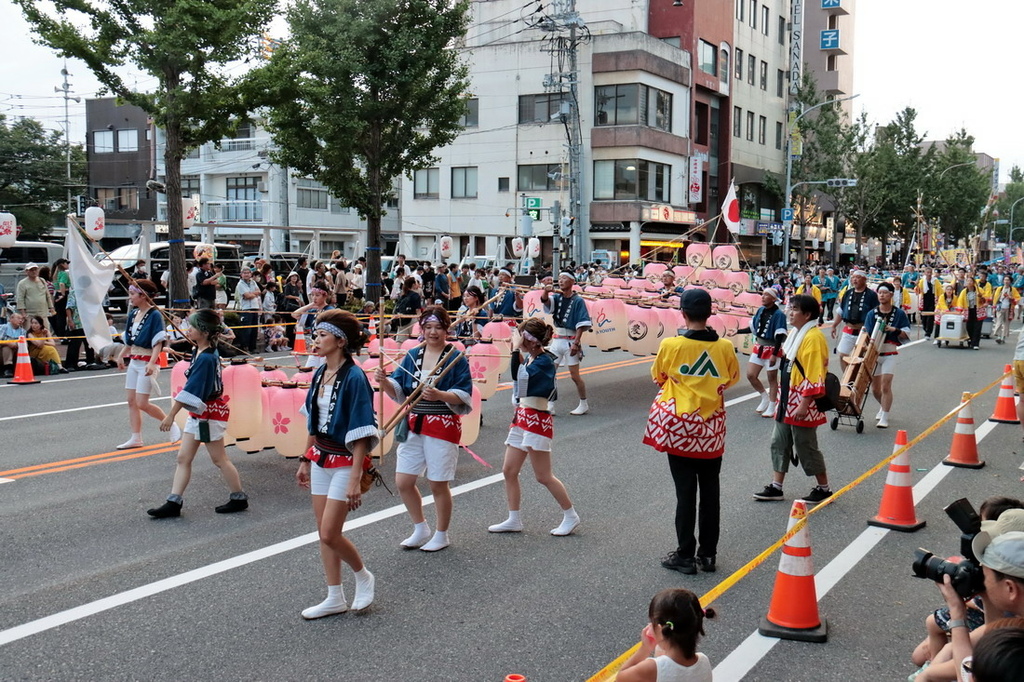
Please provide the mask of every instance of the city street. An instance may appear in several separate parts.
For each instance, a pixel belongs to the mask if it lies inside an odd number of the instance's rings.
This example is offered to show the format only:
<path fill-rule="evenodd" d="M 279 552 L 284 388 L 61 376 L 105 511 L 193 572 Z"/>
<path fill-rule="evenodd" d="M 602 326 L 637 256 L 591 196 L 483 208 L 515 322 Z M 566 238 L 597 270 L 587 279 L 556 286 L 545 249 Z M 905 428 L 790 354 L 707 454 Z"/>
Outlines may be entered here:
<path fill-rule="evenodd" d="M 399 498 L 375 487 L 346 528 L 376 578 L 376 601 L 368 611 L 305 622 L 298 613 L 323 599 L 325 590 L 308 493 L 294 483 L 295 463 L 270 450 L 250 455 L 229 447 L 251 501 L 248 512 L 224 516 L 212 512 L 228 495 L 204 450 L 199 453 L 181 519 L 153 521 L 144 512 L 162 501 L 169 490 L 176 448 L 165 445 L 153 419 L 145 421 L 143 451 L 114 452 L 128 433 L 122 374 L 115 371 L 67 375 L 30 386 L 0 385 L 2 447 L 0 509 L 4 529 L 0 584 L 0 678 L 7 680 L 437 680 L 491 682 L 517 672 L 532 682 L 585 681 L 638 641 L 651 596 L 665 587 L 683 586 L 703 595 L 784 534 L 791 501 L 809 492 L 813 481 L 796 470 L 786 479 L 786 503 L 763 503 L 750 496 L 769 481 L 771 421 L 754 414 L 755 396 L 744 380 L 728 391 L 728 438 L 722 473 L 723 528 L 716 572 L 687 576 L 661 568 L 659 560 L 674 548 L 674 493 L 665 457 L 640 443 L 655 387 L 649 378 L 650 359 L 588 348 L 584 366 L 592 413 L 580 418 L 567 415 L 577 401 L 571 381 L 562 377 L 554 443 L 554 470 L 568 488 L 583 523 L 572 537 L 548 535 L 561 519 L 557 506 L 527 468 L 523 471 L 523 534 L 489 535 L 485 527 L 506 517 L 500 467 L 511 409 L 509 390 L 500 391 L 484 405 L 484 424 L 473 449 L 492 469 L 463 453 L 458 471 L 451 547 L 434 555 L 398 548 L 411 528 Z M 885 472 L 880 473 L 811 518 L 809 525 L 822 614 L 829 623 L 829 642 L 814 644 L 751 638 L 770 601 L 778 554 L 741 579 L 713 604 L 719 618 L 705 623 L 707 635 L 699 646 L 717 667 L 715 680 L 896 680 L 914 671 L 909 654 L 924 635 L 923 619 L 943 601 L 933 584 L 910 576 L 914 548 L 925 547 L 944 557 L 958 553 L 959 532 L 941 508 L 964 496 L 977 506 L 990 494 L 1021 497 L 1022 427 L 987 423 L 998 387 L 974 403 L 984 469 L 974 470 L 943 467 L 954 425 L 949 423 L 911 452 L 922 530 L 911 535 L 868 528 L 865 521 L 877 513 Z M 894 383 L 895 401 L 889 430 L 821 427 L 817 433 L 836 490 L 891 453 L 897 428 L 915 437 L 957 404 L 962 391 L 977 391 L 998 378 L 1014 349 L 986 340 L 981 350 L 939 349 L 924 340 L 902 350 Z M 352 598 L 353 576 L 345 569 L 345 593 Z M 393 453 L 383 464 L 390 484 L 394 467 Z M 864 412 L 873 417 L 878 405 L 870 399 Z"/>

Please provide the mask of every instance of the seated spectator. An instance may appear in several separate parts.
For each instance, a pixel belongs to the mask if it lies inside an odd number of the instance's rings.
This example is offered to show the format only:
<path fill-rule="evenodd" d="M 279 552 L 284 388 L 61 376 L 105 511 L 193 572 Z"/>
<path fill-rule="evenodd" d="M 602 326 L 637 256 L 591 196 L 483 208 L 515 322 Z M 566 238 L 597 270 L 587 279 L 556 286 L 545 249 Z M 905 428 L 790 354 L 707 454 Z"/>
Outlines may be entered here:
<path fill-rule="evenodd" d="M 56 347 L 55 339 L 51 337 L 46 325 L 44 318 L 38 315 L 31 315 L 29 319 L 29 329 L 27 337 L 29 355 L 34 361 L 34 372 L 37 368 L 40 373 L 46 374 L 69 373 L 61 364 L 61 359 Z"/>
<path fill-rule="evenodd" d="M 284 317 L 280 314 L 274 314 L 271 319 L 272 323 L 264 327 L 265 341 L 265 346 L 267 350 L 272 352 L 285 351 L 289 350 L 288 341 L 284 324 Z"/>
<path fill-rule="evenodd" d="M 0 369 L 5 377 L 12 377 L 17 359 L 17 342 L 21 336 L 27 336 L 27 330 L 24 325 L 24 315 L 16 312 L 11 314 L 6 324 L 0 325 Z"/>

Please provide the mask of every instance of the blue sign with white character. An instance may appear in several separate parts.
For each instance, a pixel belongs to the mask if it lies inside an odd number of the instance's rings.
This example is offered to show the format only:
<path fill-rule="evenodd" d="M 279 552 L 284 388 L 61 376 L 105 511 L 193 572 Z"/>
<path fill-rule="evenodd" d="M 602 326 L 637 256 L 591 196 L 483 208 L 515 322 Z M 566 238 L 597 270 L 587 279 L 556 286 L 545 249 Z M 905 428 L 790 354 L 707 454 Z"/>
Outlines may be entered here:
<path fill-rule="evenodd" d="M 790 208 L 782 208 L 782 220 L 785 222 L 792 222 L 794 219 L 794 209 Z"/>
<path fill-rule="evenodd" d="M 841 0 L 821 0 L 821 8 L 826 9 L 841 8 Z"/>
<path fill-rule="evenodd" d="M 840 31 L 837 29 L 830 29 L 820 31 L 820 50 L 840 49 Z"/>

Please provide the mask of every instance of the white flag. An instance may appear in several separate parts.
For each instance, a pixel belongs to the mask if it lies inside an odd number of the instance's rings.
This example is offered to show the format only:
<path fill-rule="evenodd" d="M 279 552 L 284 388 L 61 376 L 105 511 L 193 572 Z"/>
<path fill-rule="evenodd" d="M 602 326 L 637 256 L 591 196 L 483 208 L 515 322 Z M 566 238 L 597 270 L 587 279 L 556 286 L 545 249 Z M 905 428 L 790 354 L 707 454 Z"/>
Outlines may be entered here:
<path fill-rule="evenodd" d="M 735 184 L 731 182 L 729 191 L 723 203 L 722 210 L 722 216 L 730 233 L 734 234 L 738 234 L 740 226 L 740 206 L 737 197 Z"/>
<path fill-rule="evenodd" d="M 77 304 L 77 309 L 87 341 L 92 348 L 98 351 L 112 342 L 103 306 L 103 301 L 107 295 L 116 268 L 112 262 L 99 263 L 91 254 L 76 224 L 69 219 L 67 223 L 67 234 L 65 245 L 70 262 L 69 269 Z"/>

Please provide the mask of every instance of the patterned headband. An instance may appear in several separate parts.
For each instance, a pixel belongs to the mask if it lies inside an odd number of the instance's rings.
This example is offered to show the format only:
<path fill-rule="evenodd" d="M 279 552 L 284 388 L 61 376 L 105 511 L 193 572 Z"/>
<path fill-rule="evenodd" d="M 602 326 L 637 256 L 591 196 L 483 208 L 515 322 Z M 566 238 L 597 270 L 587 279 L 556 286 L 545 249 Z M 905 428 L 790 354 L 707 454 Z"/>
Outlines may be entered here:
<path fill-rule="evenodd" d="M 521 333 L 522 337 L 529 341 L 537 343 L 538 339 L 529 332 L 524 329 Z"/>
<path fill-rule="evenodd" d="M 421 327 L 429 322 L 435 322 L 439 324 L 439 325 L 443 327 L 445 326 L 441 319 L 437 316 L 432 314 L 420 320 Z"/>
<path fill-rule="evenodd" d="M 145 294 L 146 292 L 142 289 L 134 284 L 131 284 L 128 289 L 130 293 L 131 292 L 138 294 Z"/>
<path fill-rule="evenodd" d="M 204 333 L 210 335 L 221 332 L 223 328 L 219 322 L 213 327 L 208 326 L 199 319 L 198 313 L 194 313 L 188 317 L 189 326 L 195 328 Z"/>
<path fill-rule="evenodd" d="M 339 338 L 347 338 L 346 334 L 337 326 L 327 321 L 323 321 L 316 323 L 314 330 L 323 330 Z"/>

